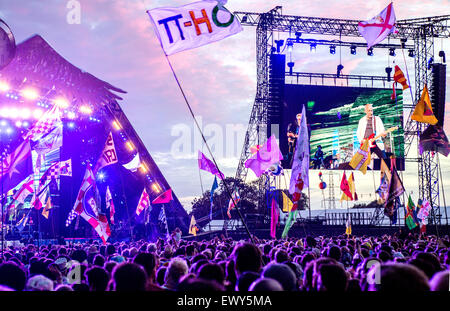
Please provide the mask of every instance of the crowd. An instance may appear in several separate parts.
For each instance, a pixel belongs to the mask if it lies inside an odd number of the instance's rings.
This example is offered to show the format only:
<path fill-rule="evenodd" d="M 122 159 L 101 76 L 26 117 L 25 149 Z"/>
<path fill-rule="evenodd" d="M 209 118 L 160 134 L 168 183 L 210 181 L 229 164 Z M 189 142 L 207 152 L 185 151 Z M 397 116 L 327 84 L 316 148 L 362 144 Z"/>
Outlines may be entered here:
<path fill-rule="evenodd" d="M 0 261 L 0 290 L 7 291 L 192 291 L 196 290 L 240 292 L 263 291 L 320 291 L 349 292 L 374 291 L 449 291 L 450 257 L 450 241 L 448 236 L 441 238 L 431 235 L 426 236 L 410 234 L 404 238 L 397 235 L 375 237 L 363 236 L 359 237 L 346 235 L 330 237 L 324 236 L 267 240 L 254 238 L 253 244 L 248 241 L 235 241 L 222 235 L 211 240 L 192 241 L 177 237 L 168 240 L 159 239 L 155 242 L 143 241 L 109 243 L 103 246 L 97 242 L 62 245 L 45 245 L 38 247 L 32 244 L 6 247 Z"/>

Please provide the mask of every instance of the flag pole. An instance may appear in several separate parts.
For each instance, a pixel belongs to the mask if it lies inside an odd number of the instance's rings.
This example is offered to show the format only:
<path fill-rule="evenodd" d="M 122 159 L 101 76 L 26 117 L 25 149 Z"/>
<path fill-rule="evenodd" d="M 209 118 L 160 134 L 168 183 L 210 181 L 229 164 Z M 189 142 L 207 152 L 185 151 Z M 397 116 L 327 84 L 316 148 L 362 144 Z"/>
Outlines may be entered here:
<path fill-rule="evenodd" d="M 175 79 L 180 90 L 182 94 L 186 104 L 193 119 L 195 124 L 201 135 L 203 141 L 206 146 L 211 157 L 216 167 L 219 172 L 220 176 L 224 176 L 218 166 L 214 156 L 199 125 L 192 109 L 188 101 L 183 89 L 175 72 L 168 56 L 164 51 L 165 57 L 167 61 Z M 224 186 L 226 191 L 233 203 L 243 224 L 250 239 L 253 244 L 256 244 L 249 230 L 240 210 L 235 201 L 224 178 L 223 180 Z"/>

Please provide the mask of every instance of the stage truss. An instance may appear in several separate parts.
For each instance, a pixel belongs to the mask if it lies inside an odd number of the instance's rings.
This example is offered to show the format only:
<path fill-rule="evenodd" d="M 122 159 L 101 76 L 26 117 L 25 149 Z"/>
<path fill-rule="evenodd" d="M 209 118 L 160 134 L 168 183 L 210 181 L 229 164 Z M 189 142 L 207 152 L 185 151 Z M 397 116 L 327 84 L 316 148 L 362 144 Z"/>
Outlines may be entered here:
<path fill-rule="evenodd" d="M 354 20 L 282 15 L 282 6 L 278 6 L 265 13 L 239 12 L 233 12 L 243 26 L 256 26 L 257 60 L 257 91 L 248 126 L 240 159 L 235 178 L 246 179 L 248 171 L 244 164 L 251 155 L 249 147 L 264 142 L 267 138 L 267 123 L 268 119 L 267 108 L 270 101 L 269 90 L 269 58 L 271 54 L 276 52 L 275 32 L 311 34 L 342 37 L 360 37 L 358 29 L 358 21 Z M 413 100 L 414 106 L 420 98 L 421 92 L 425 84 L 431 85 L 431 70 L 428 65 L 429 58 L 434 57 L 434 38 L 450 38 L 449 15 L 400 20 L 396 22 L 397 34 L 391 34 L 389 38 L 400 40 L 404 49 L 406 40 L 412 40 L 415 58 L 415 96 Z M 404 128 L 405 136 L 405 161 L 418 162 L 418 175 L 419 197 L 427 199 L 432 207 L 429 224 L 441 224 L 439 165 L 437 156 L 430 152 L 425 152 L 417 158 L 407 157 L 410 148 L 414 141 L 418 143 L 420 135 L 426 127 L 422 124 L 412 120 L 409 116 Z M 262 199 L 266 191 L 266 177 L 259 178 L 259 185 Z M 349 79 L 349 76 L 338 76 L 334 74 L 315 74 L 323 77 L 338 79 Z M 383 217 L 383 213 L 374 213 L 373 225 L 379 223 Z M 345 45 L 349 43 L 338 41 L 331 41 L 323 44 Z M 377 45 L 376 48 L 388 48 L 392 45 Z M 263 198 L 259 204 L 266 204 Z M 259 210 L 263 210 L 261 205 Z"/>

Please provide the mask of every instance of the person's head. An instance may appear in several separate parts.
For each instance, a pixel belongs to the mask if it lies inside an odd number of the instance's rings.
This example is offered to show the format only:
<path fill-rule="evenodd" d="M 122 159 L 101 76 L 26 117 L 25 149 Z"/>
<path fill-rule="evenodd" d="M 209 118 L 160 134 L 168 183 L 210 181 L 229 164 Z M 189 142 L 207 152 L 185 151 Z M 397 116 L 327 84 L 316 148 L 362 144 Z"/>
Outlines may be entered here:
<path fill-rule="evenodd" d="M 262 264 L 262 259 L 261 252 L 258 247 L 252 244 L 248 243 L 240 243 L 234 248 L 232 256 L 234 261 L 235 267 L 236 276 L 239 277 L 243 272 L 248 271 L 259 272 L 261 268 Z"/>
<path fill-rule="evenodd" d="M 156 272 L 157 260 L 156 256 L 152 253 L 139 253 L 134 257 L 133 262 L 137 264 L 142 266 L 146 272 L 149 279 L 153 282 L 155 277 Z"/>
<path fill-rule="evenodd" d="M 427 291 L 430 289 L 427 277 L 422 271 L 412 265 L 400 263 L 385 263 L 381 265 L 373 265 L 368 274 L 368 278 L 373 281 L 369 282 L 368 291 L 377 291 L 391 293 L 404 291 L 419 292 Z"/>
<path fill-rule="evenodd" d="M 110 279 L 108 272 L 103 268 L 99 267 L 93 267 L 85 272 L 86 277 L 88 285 L 89 285 L 90 291 L 104 291 L 107 289 L 108 283 Z"/>
<path fill-rule="evenodd" d="M 317 291 L 342 292 L 346 290 L 347 286 L 347 276 L 345 271 L 340 265 L 332 264 L 324 264 L 319 267 L 317 282 Z"/>
<path fill-rule="evenodd" d="M 281 250 L 276 251 L 275 256 L 275 261 L 278 263 L 282 263 L 289 260 L 289 258 L 288 254 L 285 250 L 279 249 Z"/>
<path fill-rule="evenodd" d="M 284 264 L 276 263 L 273 262 L 264 267 L 261 275 L 265 278 L 269 278 L 277 280 L 282 286 L 284 291 L 292 291 L 296 289 L 297 280 L 295 274 L 290 267 Z"/>
<path fill-rule="evenodd" d="M 78 261 L 79 263 L 83 263 L 86 259 L 87 261 L 87 252 L 81 249 L 80 250 L 76 250 L 72 253 L 71 258 L 72 259 Z"/>
<path fill-rule="evenodd" d="M 105 263 L 105 259 L 104 256 L 103 256 L 99 254 L 96 255 L 95 256 L 93 261 L 93 265 L 100 267 L 103 267 Z"/>
<path fill-rule="evenodd" d="M 164 284 L 165 274 L 167 269 L 168 268 L 163 266 L 159 268 L 156 273 L 156 283 L 161 286 L 165 285 Z"/>
<path fill-rule="evenodd" d="M 177 285 L 176 290 L 176 291 L 183 292 L 188 292 L 197 291 L 202 292 L 221 291 L 225 291 L 224 287 L 220 284 L 212 280 L 208 280 L 200 278 L 196 278 L 195 276 L 191 275 L 188 277 L 181 279 L 179 284 Z"/>
<path fill-rule="evenodd" d="M 450 279 L 449 281 L 450 274 L 450 270 L 445 270 L 447 271 L 442 271 L 435 274 L 429 282 L 430 287 L 431 291 L 439 291 L 446 292 L 450 291 L 449 290 Z"/>
<path fill-rule="evenodd" d="M 337 246 L 331 246 L 330 248 L 329 246 L 327 253 L 327 257 L 332 258 L 337 261 L 340 261 L 342 256 L 341 249 Z"/>
<path fill-rule="evenodd" d="M 146 285 L 147 276 L 144 269 L 140 266 L 134 263 L 121 263 L 114 268 L 112 273 L 113 289 L 116 291 L 145 291 Z"/>
<path fill-rule="evenodd" d="M 296 116 L 296 121 L 299 126 L 301 122 L 301 120 L 302 114 L 300 113 L 299 112 Z"/>
<path fill-rule="evenodd" d="M 268 278 L 259 278 L 250 285 L 249 290 L 250 291 L 283 291 L 283 287 L 282 286 L 279 282 L 274 279 Z"/>
<path fill-rule="evenodd" d="M 369 118 L 373 116 L 373 105 L 371 104 L 366 104 L 364 107 L 364 111 L 367 117 L 369 117 Z"/>
<path fill-rule="evenodd" d="M 70 285 L 61 284 L 59 285 L 55 288 L 55 291 L 73 291 L 72 287 L 68 286 Z"/>
<path fill-rule="evenodd" d="M 111 274 L 112 274 L 112 272 L 115 266 L 119 264 L 118 263 L 114 261 L 107 261 L 109 262 L 105 262 L 104 267 L 107 272 Z"/>
<path fill-rule="evenodd" d="M 255 272 L 248 271 L 241 274 L 236 283 L 235 290 L 241 292 L 248 292 L 250 285 L 260 277 L 260 274 Z"/>
<path fill-rule="evenodd" d="M 224 272 L 221 266 L 217 264 L 213 263 L 208 263 L 204 265 L 198 270 L 198 278 L 204 279 L 207 280 L 211 280 L 215 281 L 219 284 L 223 284 L 225 279 Z"/>
<path fill-rule="evenodd" d="M 26 281 L 26 274 L 17 264 L 13 263 L 8 263 L 8 262 L 0 265 L 0 285 L 4 285 L 13 289 L 17 291 L 23 291 L 25 287 Z"/>
<path fill-rule="evenodd" d="M 53 291 L 54 286 L 53 281 L 46 277 L 42 275 L 36 275 L 27 280 L 26 289 L 28 291 Z"/>
<path fill-rule="evenodd" d="M 317 147 L 318 150 L 321 150 L 322 148 L 321 144 L 320 146 L 319 144 Z"/>
<path fill-rule="evenodd" d="M 183 258 L 175 257 L 170 261 L 166 271 L 164 280 L 165 282 L 165 286 L 170 289 L 175 289 L 181 277 L 188 273 L 188 267 L 186 262 Z"/>

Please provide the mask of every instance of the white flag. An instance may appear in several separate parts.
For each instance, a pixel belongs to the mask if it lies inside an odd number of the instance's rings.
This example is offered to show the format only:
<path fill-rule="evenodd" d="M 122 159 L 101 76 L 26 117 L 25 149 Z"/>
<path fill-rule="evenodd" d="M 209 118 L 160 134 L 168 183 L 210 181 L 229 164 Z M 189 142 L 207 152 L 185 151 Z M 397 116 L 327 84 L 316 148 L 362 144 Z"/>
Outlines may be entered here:
<path fill-rule="evenodd" d="M 359 22 L 358 27 L 359 33 L 364 37 L 368 44 L 368 49 L 373 46 L 384 40 L 390 33 L 396 33 L 398 32 L 395 26 L 396 19 L 394 11 L 392 1 L 384 10 L 372 19 L 367 21 Z"/>
<path fill-rule="evenodd" d="M 167 56 L 182 51 L 198 47 L 218 41 L 242 31 L 242 27 L 236 17 L 223 6 L 223 1 L 219 3 L 216 1 L 201 1 L 178 7 L 158 8 L 147 11 L 152 22 L 163 49 Z"/>
<path fill-rule="evenodd" d="M 289 191 L 292 195 L 296 190 L 296 186 L 298 183 L 300 177 L 303 183 L 303 187 L 309 187 L 309 165 L 310 161 L 309 146 L 309 135 L 307 125 L 306 114 L 306 110 L 304 106 L 303 106 L 300 125 L 299 126 L 299 131 L 296 148 L 293 159 L 292 170 Z"/>
<path fill-rule="evenodd" d="M 140 157 L 138 152 L 135 157 L 129 162 L 125 164 L 123 164 L 124 167 L 129 170 L 133 172 L 136 172 L 139 168 L 141 165 Z"/>

